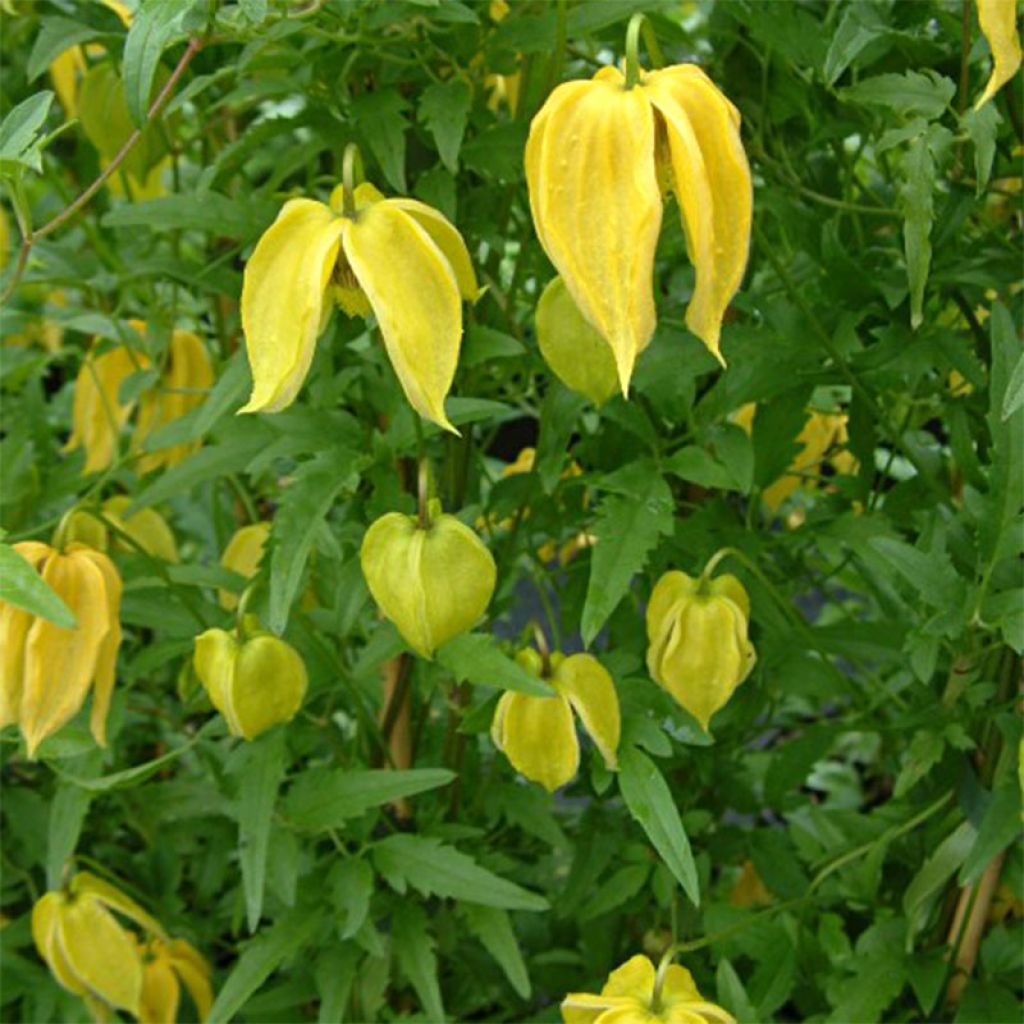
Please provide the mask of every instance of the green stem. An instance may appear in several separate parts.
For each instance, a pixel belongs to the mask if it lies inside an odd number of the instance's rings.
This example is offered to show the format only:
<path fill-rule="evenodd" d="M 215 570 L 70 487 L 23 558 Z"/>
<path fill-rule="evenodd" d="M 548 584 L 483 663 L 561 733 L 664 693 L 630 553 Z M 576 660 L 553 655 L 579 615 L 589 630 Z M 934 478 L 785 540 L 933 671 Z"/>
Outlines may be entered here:
<path fill-rule="evenodd" d="M 361 181 L 363 177 L 363 166 L 360 152 L 357 144 L 349 142 L 346 146 L 344 152 L 342 170 L 343 194 L 343 216 L 351 219 L 355 217 L 356 211 L 354 196 L 357 179 Z"/>
<path fill-rule="evenodd" d="M 652 64 L 656 67 L 662 67 L 664 60 L 652 27 L 646 16 L 638 11 L 631 18 L 627 28 L 625 48 L 626 56 L 626 70 L 625 89 L 630 89 L 639 83 L 641 75 L 639 60 L 639 44 L 641 31 Z"/>

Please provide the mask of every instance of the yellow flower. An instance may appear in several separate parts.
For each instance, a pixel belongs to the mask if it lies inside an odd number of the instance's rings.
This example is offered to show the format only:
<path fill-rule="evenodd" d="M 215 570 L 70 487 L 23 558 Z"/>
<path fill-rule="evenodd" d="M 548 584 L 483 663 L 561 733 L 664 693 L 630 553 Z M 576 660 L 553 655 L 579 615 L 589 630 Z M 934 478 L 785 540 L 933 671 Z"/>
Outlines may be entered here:
<path fill-rule="evenodd" d="M 111 884 L 87 872 L 78 872 L 66 889 L 48 892 L 35 903 L 32 913 L 32 933 L 36 948 L 58 982 L 65 988 L 83 998 L 96 1020 L 107 1020 L 111 1009 L 124 1010 L 138 1016 L 143 987 L 143 966 L 133 934 L 124 928 L 111 911 L 125 916 L 146 930 L 162 936 L 161 926 L 136 903 Z"/>
<path fill-rule="evenodd" d="M 1000 88 L 1016 74 L 1022 62 L 1022 51 L 1016 24 L 1016 0 L 977 0 L 978 14 L 980 26 L 992 53 L 993 65 L 989 80 L 983 93 L 974 106 L 976 110 L 990 100 Z"/>
<path fill-rule="evenodd" d="M 476 533 L 453 516 L 440 513 L 440 502 L 432 500 L 425 525 L 415 517 L 391 512 L 377 519 L 368 529 L 360 550 L 361 567 L 372 597 L 413 650 L 429 660 L 438 646 L 469 629 L 481 618 L 490 602 L 496 582 L 496 568 L 493 558 Z"/>
<path fill-rule="evenodd" d="M 580 751 L 573 718 L 574 710 L 597 746 L 610 770 L 616 769 L 621 722 L 618 700 L 613 680 L 605 668 L 590 654 L 576 654 L 566 657 L 557 653 L 551 656 L 547 665 L 536 651 L 527 648 L 515 657 L 521 667 L 546 680 L 556 692 L 552 697 L 539 697 L 513 691 L 505 691 L 497 706 L 491 728 L 492 740 L 520 773 L 552 792 L 570 781 L 578 771 Z"/>
<path fill-rule="evenodd" d="M 117 655 L 121 640 L 120 613 L 121 581 L 115 566 L 104 554 L 78 543 L 69 543 L 62 554 L 45 543 L 28 541 L 13 545 L 76 616 L 77 626 L 69 630 L 0 600 L 0 727 L 18 723 L 31 759 L 41 741 L 58 730 L 80 710 L 91 687 L 93 691 L 90 727 L 97 744 L 106 746 L 106 721 L 114 686 Z"/>
<path fill-rule="evenodd" d="M 740 117 L 734 106 L 696 65 L 678 65 L 642 74 L 635 88 L 626 88 L 624 75 L 615 67 L 603 67 L 591 80 L 566 82 L 554 90 L 532 122 L 524 159 L 532 214 L 539 239 L 583 316 L 612 347 L 622 392 L 626 395 L 635 359 L 654 333 L 656 318 L 652 281 L 655 250 L 662 220 L 662 191 L 672 190 L 679 204 L 690 257 L 696 269 L 696 286 L 685 316 L 689 327 L 718 359 L 721 319 L 742 278 L 748 254 L 752 207 L 751 176 L 739 134 Z"/>
<path fill-rule="evenodd" d="M 252 740 L 274 725 L 291 720 L 300 708 L 308 685 L 308 679 L 304 663 L 295 649 L 277 637 L 258 628 L 258 621 L 252 616 L 246 616 L 242 638 L 221 629 L 209 629 L 196 638 L 193 663 L 197 674 L 214 706 L 225 718 L 230 734 Z"/>
<path fill-rule="evenodd" d="M 271 528 L 271 523 L 262 521 L 239 528 L 229 541 L 222 555 L 220 562 L 221 567 L 239 574 L 247 579 L 251 579 L 257 573 Z M 218 592 L 218 600 L 222 608 L 231 611 L 237 607 L 239 599 L 237 595 L 221 588 Z"/>
<path fill-rule="evenodd" d="M 659 988 L 654 964 L 646 957 L 638 954 L 611 973 L 600 995 L 585 993 L 570 993 L 561 1003 L 563 1024 L 735 1024 L 735 1020 L 726 1010 L 703 999 L 688 969 L 674 964 L 667 965 Z"/>
<path fill-rule="evenodd" d="M 424 417 L 454 432 L 442 406 L 455 374 L 462 332 L 461 296 L 472 301 L 477 295 L 477 284 L 466 247 L 458 231 L 437 211 L 415 199 L 387 198 L 366 182 L 354 189 L 350 210 L 341 185 L 333 191 L 329 204 L 307 199 L 289 200 L 257 244 L 245 268 L 240 312 L 254 381 L 252 396 L 241 412 L 277 412 L 293 402 L 309 369 L 317 339 L 329 316 L 331 298 L 349 315 L 374 313 L 389 357 L 411 406 Z"/>
<path fill-rule="evenodd" d="M 737 687 L 747 678 L 757 658 L 748 637 L 749 599 L 739 580 L 727 573 L 712 580 L 694 579 L 679 571 L 669 571 L 660 578 L 652 593 L 646 615 L 649 644 L 647 658 L 648 669 L 654 681 L 661 686 L 707 730 L 711 717 L 726 704 Z"/>
<path fill-rule="evenodd" d="M 185 986 L 193 1001 L 200 1021 L 205 1021 L 213 1001 L 209 964 L 185 939 L 166 940 L 153 936 L 140 950 L 143 968 L 142 985 L 138 1015 L 140 1024 L 173 1024 L 177 1019 L 181 984 Z"/>
<path fill-rule="evenodd" d="M 142 396 L 132 445 L 133 450 L 141 452 L 148 437 L 167 424 L 181 417 L 203 402 L 214 381 L 213 369 L 204 345 L 195 333 L 185 330 L 174 330 L 171 335 L 169 358 L 158 388 L 148 391 Z M 179 463 L 201 445 L 198 441 L 182 443 L 142 455 L 137 461 L 136 470 L 141 475 L 163 466 L 170 467 Z"/>
<path fill-rule="evenodd" d="M 83 472 L 89 474 L 106 469 L 113 461 L 117 451 L 120 434 L 131 414 L 134 402 L 120 402 L 119 395 L 121 385 L 132 375 L 149 367 L 149 359 L 142 353 L 121 344 L 97 356 L 91 351 L 83 361 L 75 382 L 72 409 L 72 432 L 64 451 L 71 451 L 79 447 L 85 447 L 86 460 Z"/>
<path fill-rule="evenodd" d="M 117 495 L 106 500 L 102 506 L 102 513 L 130 537 L 147 553 L 170 563 L 178 563 L 179 557 L 174 535 L 164 518 L 154 509 L 146 507 L 131 515 L 125 515 L 133 500 L 125 495 Z M 131 547 L 114 537 L 115 547 L 124 549 Z"/>

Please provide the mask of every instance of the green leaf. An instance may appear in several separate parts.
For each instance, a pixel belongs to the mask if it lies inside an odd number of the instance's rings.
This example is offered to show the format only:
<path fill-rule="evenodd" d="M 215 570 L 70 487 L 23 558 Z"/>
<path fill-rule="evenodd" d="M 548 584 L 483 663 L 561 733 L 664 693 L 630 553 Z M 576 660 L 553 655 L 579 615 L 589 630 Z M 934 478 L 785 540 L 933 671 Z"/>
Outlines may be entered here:
<path fill-rule="evenodd" d="M 239 749 L 235 772 L 239 777 L 238 812 L 238 848 L 249 932 L 254 933 L 258 927 L 262 913 L 271 823 L 278 792 L 286 767 L 285 729 L 275 729 Z"/>
<path fill-rule="evenodd" d="M 670 489 L 653 464 L 641 461 L 632 464 L 602 482 L 603 489 L 622 492 L 605 498 L 599 511 L 594 530 L 597 540 L 591 551 L 591 569 L 581 621 L 581 631 L 584 643 L 588 648 L 613 611 L 627 592 L 634 575 L 641 570 L 660 537 L 672 531 L 673 500 Z"/>
<path fill-rule="evenodd" d="M 47 841 L 46 869 L 48 889 L 60 889 L 68 861 L 74 852 L 93 797 L 91 793 L 77 786 L 61 782 L 58 786 L 50 806 Z"/>
<path fill-rule="evenodd" d="M 363 859 L 351 858 L 336 863 L 329 873 L 328 885 L 333 897 L 333 908 L 340 918 L 337 922 L 339 937 L 344 940 L 354 937 L 361 929 L 367 917 L 374 888 L 374 873 L 369 863 Z"/>
<path fill-rule="evenodd" d="M 872 77 L 839 91 L 840 99 L 862 105 L 887 107 L 904 116 L 919 115 L 931 120 L 940 118 L 946 110 L 956 91 L 956 86 L 952 80 L 929 69 L 924 72 L 907 71 L 902 74 L 890 73 Z"/>
<path fill-rule="evenodd" d="M 758 1024 L 759 1020 L 756 1009 L 752 1003 L 740 978 L 729 960 L 724 957 L 719 961 L 716 973 L 716 985 L 719 1002 L 733 1014 L 739 1024 Z"/>
<path fill-rule="evenodd" d="M 0 542 L 0 600 L 43 618 L 65 629 L 74 629 L 77 623 L 74 615 L 61 598 L 42 578 L 25 558 L 7 543 Z"/>
<path fill-rule="evenodd" d="M 227 1024 L 281 963 L 297 952 L 310 941 L 322 922 L 318 913 L 301 909 L 292 912 L 269 929 L 263 932 L 248 944 L 222 986 L 208 1016 L 209 1024 Z"/>
<path fill-rule="evenodd" d="M 856 3 L 847 7 L 832 39 L 824 63 L 823 73 L 826 84 L 832 86 L 844 72 L 870 43 L 887 33 L 888 29 L 882 20 L 876 8 L 871 5 Z"/>
<path fill-rule="evenodd" d="M 977 109 L 972 108 L 963 115 L 962 122 L 970 137 L 974 147 L 974 162 L 976 182 L 976 195 L 981 196 L 988 185 L 994 161 L 998 128 L 1001 119 L 996 104 L 990 102 Z"/>
<path fill-rule="evenodd" d="M 380 165 L 385 179 L 394 189 L 403 194 L 407 192 L 405 165 L 407 121 L 403 113 L 407 107 L 407 103 L 397 90 L 389 88 L 374 92 L 365 93 L 352 99 L 351 108 L 362 137 Z"/>
<path fill-rule="evenodd" d="M 932 251 L 930 239 L 933 217 L 933 193 L 936 171 L 935 163 L 924 135 L 920 135 L 911 142 L 903 163 L 905 178 L 900 195 L 904 218 L 904 245 L 911 304 L 911 326 L 917 328 L 923 320 L 923 298 L 930 267 Z"/>
<path fill-rule="evenodd" d="M 1009 419 L 1024 406 L 1024 352 L 1022 352 L 1008 380 L 1003 397 L 1001 418 L 1004 422 Z"/>
<path fill-rule="evenodd" d="M 578 917 L 581 922 L 590 921 L 619 907 L 642 890 L 651 873 L 651 864 L 626 864 L 613 873 L 588 900 L 586 905 Z"/>
<path fill-rule="evenodd" d="M 552 696 L 553 690 L 544 681 L 522 668 L 499 649 L 492 634 L 468 633 L 456 637 L 442 645 L 436 653 L 436 661 L 451 672 L 458 681 L 466 681 L 487 687 L 518 691 L 536 696 Z"/>
<path fill-rule="evenodd" d="M 683 447 L 663 463 L 663 468 L 668 472 L 682 479 L 707 488 L 742 491 L 743 487 L 730 468 L 721 462 L 705 449 L 693 445 Z"/>
<path fill-rule="evenodd" d="M 126 102 L 133 121 L 140 128 L 146 120 L 154 81 L 162 53 L 180 33 L 182 20 L 192 6 L 191 2 L 179 0 L 145 0 L 134 17 L 124 46 L 123 63 L 123 77 Z"/>
<path fill-rule="evenodd" d="M 352 492 L 358 486 L 360 474 L 369 459 L 339 446 L 330 448 L 300 465 L 292 476 L 292 481 L 283 493 L 273 520 L 271 535 L 271 555 L 269 628 L 280 636 L 287 624 L 290 611 L 299 589 L 303 574 L 316 533 L 340 491 Z"/>
<path fill-rule="evenodd" d="M 28 59 L 26 70 L 27 80 L 32 82 L 48 69 L 49 65 L 64 52 L 71 47 L 93 39 L 102 34 L 99 29 L 68 18 L 60 17 L 44 17 L 41 22 L 39 30 Z"/>
<path fill-rule="evenodd" d="M 941 842 L 930 857 L 923 864 L 904 891 L 902 903 L 907 922 L 908 946 L 912 943 L 914 936 L 925 926 L 931 906 L 945 889 L 948 882 L 964 862 L 977 836 L 977 832 L 971 823 L 965 821 Z"/>
<path fill-rule="evenodd" d="M 469 856 L 435 838 L 409 834 L 397 834 L 384 839 L 373 848 L 373 858 L 378 870 L 400 894 L 410 885 L 425 896 L 436 895 L 509 910 L 545 911 L 550 906 L 544 898 L 496 875 L 479 865 Z"/>
<path fill-rule="evenodd" d="M 54 96 L 52 91 L 44 90 L 29 97 L 13 108 L 0 125 L 0 171 L 14 170 L 7 165 L 19 165 L 40 172 L 42 168 L 41 148 L 45 139 L 40 133 L 48 115 Z"/>
<path fill-rule="evenodd" d="M 678 881 L 693 904 L 700 906 L 700 892 L 697 871 L 690 845 L 678 811 L 668 786 L 655 764 L 637 748 L 628 748 L 620 753 L 619 787 L 625 802 L 632 816 L 642 827 L 663 861 Z"/>
<path fill-rule="evenodd" d="M 944 551 L 933 550 L 927 554 L 904 542 L 892 537 L 878 537 L 870 540 L 870 546 L 882 556 L 915 590 L 920 598 L 931 606 L 941 608 L 953 608 L 963 600 L 963 583 L 949 557 Z"/>
<path fill-rule="evenodd" d="M 445 1021 L 445 1016 L 438 979 L 437 959 L 434 952 L 435 942 L 428 929 L 426 914 L 422 907 L 404 900 L 396 906 L 392 916 L 392 941 L 399 966 L 417 993 L 427 1020 L 441 1022 Z"/>
<path fill-rule="evenodd" d="M 517 994 L 524 1000 L 530 997 L 532 989 L 527 967 L 522 955 L 508 912 L 502 909 L 470 903 L 461 905 L 460 910 L 469 928 L 501 968 Z"/>
<path fill-rule="evenodd" d="M 961 869 L 958 881 L 960 885 L 973 884 L 996 856 L 1021 834 L 1021 788 L 1016 778 L 1011 778 L 994 791 L 991 797 L 978 830 L 977 837 Z"/>
<path fill-rule="evenodd" d="M 248 197 L 244 201 L 233 199 L 214 191 L 176 194 L 117 206 L 102 217 L 104 227 L 146 227 L 155 231 L 190 230 L 206 231 L 219 237 L 249 241 L 261 234 L 272 221 L 278 209 L 275 204 Z"/>
<path fill-rule="evenodd" d="M 319 953 L 314 974 L 317 991 L 320 997 L 318 1020 L 319 1024 L 334 1024 L 345 1019 L 345 1010 L 356 975 L 356 969 L 362 952 L 351 943 L 341 947 L 335 946 L 328 947 Z"/>
<path fill-rule="evenodd" d="M 522 155 L 528 131 L 526 123 L 513 121 L 499 124 L 476 135 L 462 146 L 461 159 L 464 165 L 484 177 L 503 183 L 510 184 L 523 180 Z"/>
<path fill-rule="evenodd" d="M 458 172 L 458 157 L 464 135 L 469 112 L 472 104 L 472 91 L 469 85 L 460 79 L 453 78 L 446 82 L 435 82 L 422 91 L 419 103 L 419 117 L 433 135 L 442 162 L 453 174 Z"/>
<path fill-rule="evenodd" d="M 360 816 L 372 808 L 449 784 L 456 776 L 448 769 L 415 769 L 404 771 L 377 770 L 355 771 L 314 768 L 299 775 L 284 801 L 284 815 L 296 828 L 315 831 L 341 827 L 346 821 Z"/>

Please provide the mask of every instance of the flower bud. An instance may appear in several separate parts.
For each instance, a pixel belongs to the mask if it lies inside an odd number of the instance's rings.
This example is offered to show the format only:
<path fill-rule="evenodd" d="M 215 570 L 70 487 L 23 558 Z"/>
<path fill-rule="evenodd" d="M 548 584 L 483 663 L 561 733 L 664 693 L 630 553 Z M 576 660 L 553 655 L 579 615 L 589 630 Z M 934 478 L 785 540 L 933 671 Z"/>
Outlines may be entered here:
<path fill-rule="evenodd" d="M 384 615 L 393 622 L 407 643 L 423 657 L 431 658 L 437 646 L 470 629 L 485 612 L 496 584 L 496 566 L 490 553 L 475 533 L 452 515 L 436 514 L 425 528 L 415 517 L 390 512 L 375 521 L 365 535 L 360 554 L 362 570 L 371 593 Z"/>
<path fill-rule="evenodd" d="M 545 288 L 536 306 L 536 328 L 539 347 L 548 366 L 565 386 L 585 396 L 597 406 L 601 406 L 620 389 L 613 350 L 603 336 L 584 319 L 560 277 L 555 277 Z"/>
<path fill-rule="evenodd" d="M 749 599 L 739 580 L 728 574 L 710 580 L 694 579 L 679 571 L 670 571 L 661 577 L 653 590 L 647 611 L 648 650 L 647 663 L 652 678 L 667 691 L 707 730 L 711 717 L 726 704 L 734 691 L 749 675 L 757 657 L 748 637 Z"/>
<path fill-rule="evenodd" d="M 301 706 L 308 684 L 305 666 L 299 654 L 286 642 L 267 632 L 247 630 L 247 638 L 240 642 L 233 634 L 220 629 L 211 629 L 198 636 L 195 643 L 194 667 L 214 706 L 224 716 L 231 734 L 251 740 L 275 725 L 292 719 Z"/>
<path fill-rule="evenodd" d="M 248 579 L 252 578 L 256 573 L 263 555 L 264 548 L 270 533 L 271 523 L 262 521 L 239 528 L 228 542 L 220 561 L 221 567 L 232 571 Z M 234 610 L 238 604 L 238 595 L 221 588 L 218 592 L 218 599 L 221 607 L 229 611 Z"/>
<path fill-rule="evenodd" d="M 174 535 L 167 523 L 155 509 L 146 507 L 131 515 L 126 515 L 132 499 L 126 495 L 116 495 L 103 502 L 102 510 L 104 515 L 127 534 L 147 554 L 171 563 L 177 563 L 179 558 Z M 115 537 L 114 541 L 115 547 L 119 549 L 130 548 L 130 545 Z"/>

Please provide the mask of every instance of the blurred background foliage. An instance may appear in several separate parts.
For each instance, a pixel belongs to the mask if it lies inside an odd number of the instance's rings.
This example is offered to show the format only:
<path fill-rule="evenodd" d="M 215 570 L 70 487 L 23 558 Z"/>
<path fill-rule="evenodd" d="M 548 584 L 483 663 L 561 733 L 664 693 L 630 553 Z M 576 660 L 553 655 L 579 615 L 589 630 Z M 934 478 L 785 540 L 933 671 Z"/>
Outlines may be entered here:
<path fill-rule="evenodd" d="M 155 0 L 142 4 L 4 0 L 0 81 L 1 130 L 5 245 L 3 341 L 0 521 L 9 541 L 48 538 L 65 511 L 122 495 L 164 514 L 181 555 L 173 564 L 130 548 L 113 553 L 125 582 L 122 649 L 108 750 L 98 751 L 78 719 L 27 760 L 12 729 L 3 734 L 2 1014 L 9 1021 L 82 1020 L 84 1007 L 52 980 L 31 946 L 29 909 L 73 864 L 112 879 L 213 963 L 217 1020 L 555 1020 L 565 992 L 597 989 L 608 970 L 638 951 L 656 957 L 674 940 L 702 990 L 743 1021 L 1012 1020 L 1020 1013 L 1022 895 L 1019 684 L 1024 625 L 1020 564 L 1024 382 L 1021 341 L 1021 78 L 974 111 L 991 63 L 972 3 L 502 0 Z M 751 265 L 723 329 L 724 372 L 681 322 L 694 281 L 677 215 L 669 203 L 657 260 L 658 333 L 638 363 L 631 396 L 595 409 L 552 378 L 535 343 L 533 308 L 552 271 L 533 233 L 521 162 L 530 119 L 553 87 L 621 58 L 626 21 L 644 10 L 668 63 L 699 62 L 739 108 L 756 186 Z M 438 661 L 412 660 L 369 600 L 356 555 L 367 524 L 385 511 L 414 510 L 416 429 L 385 356 L 362 320 L 334 315 L 298 403 L 276 416 L 234 417 L 250 387 L 237 310 L 244 260 L 287 196 L 328 197 L 348 142 L 359 144 L 368 179 L 388 194 L 412 194 L 444 211 L 464 235 L 486 293 L 470 311 L 450 412 L 462 438 L 424 430 L 445 508 L 479 530 L 498 562 L 498 591 L 479 637 Z M 590 647 L 614 676 L 624 713 L 623 750 L 663 777 L 688 838 L 700 900 L 697 906 L 588 741 L 577 780 L 552 796 L 517 777 L 486 735 L 510 654 L 531 642 L 535 623 L 564 652 Z M 705 733 L 647 677 L 643 610 L 654 581 L 669 567 L 695 573 L 722 547 L 750 595 L 758 666 Z M 239 526 L 271 523 L 249 609 L 302 653 L 311 685 L 300 716 L 249 745 L 228 737 L 189 667 L 194 636 L 231 620 L 216 595 L 244 585 L 219 559 Z M 199 335 L 215 374 L 178 418 L 122 442 L 112 464 L 86 476 L 82 450 L 68 452 L 73 384 L 87 352 L 129 343 L 150 360 L 121 387 L 123 400 L 157 386 L 176 328 Z M 169 100 L 109 181 L 81 209 L 49 226 L 96 179 L 167 84 Z M 388 764 L 384 748 L 404 731 L 409 785 L 371 791 L 360 772 Z M 381 715 L 396 686 L 410 694 L 402 715 Z M 41 234 L 19 267 L 20 224 Z"/>

